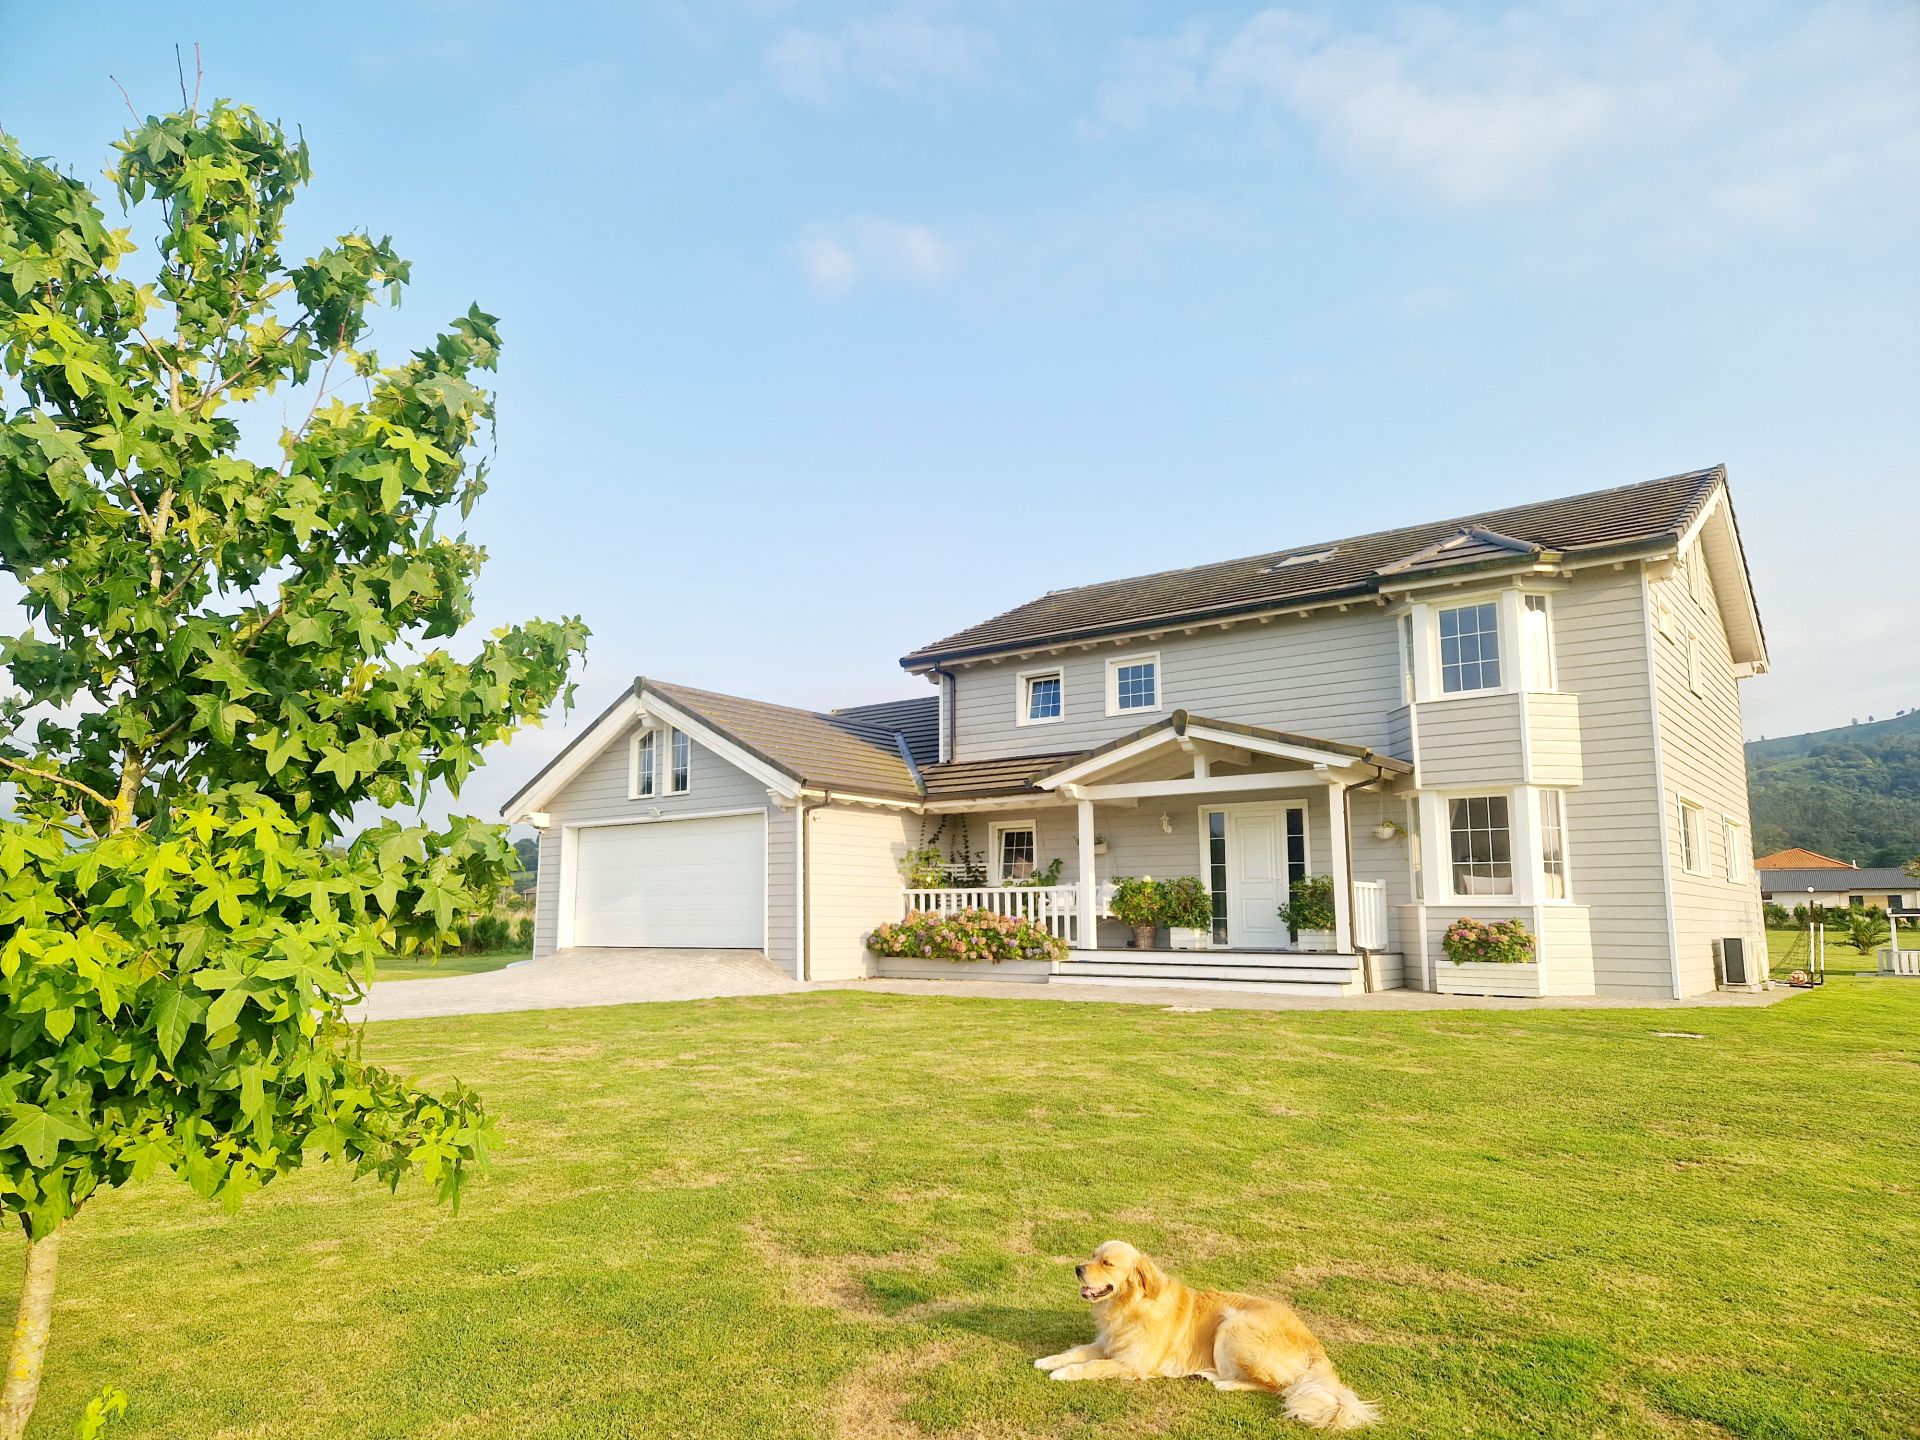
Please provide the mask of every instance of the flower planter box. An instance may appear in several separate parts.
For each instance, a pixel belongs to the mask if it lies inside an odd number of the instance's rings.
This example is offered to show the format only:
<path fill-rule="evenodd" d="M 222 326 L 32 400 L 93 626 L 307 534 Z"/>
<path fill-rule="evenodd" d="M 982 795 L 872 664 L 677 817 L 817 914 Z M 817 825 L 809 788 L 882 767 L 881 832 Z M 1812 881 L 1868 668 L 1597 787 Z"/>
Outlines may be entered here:
<path fill-rule="evenodd" d="M 1438 993 L 1467 995 L 1533 997 L 1541 996 L 1541 968 L 1539 962 L 1519 963 L 1477 962 L 1457 963 L 1441 957 L 1436 962 L 1436 988 Z"/>
<path fill-rule="evenodd" d="M 1193 951 L 1209 949 L 1211 945 L 1211 933 L 1203 928 L 1169 927 L 1169 947 L 1176 951 Z"/>
<path fill-rule="evenodd" d="M 984 980 L 1024 983 L 1043 983 L 1058 970 L 1054 961 L 1013 959 L 996 962 L 976 960 L 960 961 L 926 958 L 880 956 L 868 952 L 868 975 L 877 978 L 927 980 Z"/>
<path fill-rule="evenodd" d="M 1300 930 L 1291 947 L 1301 952 L 1312 953 L 1331 953 L 1335 951 L 1334 936 L 1332 930 Z"/>

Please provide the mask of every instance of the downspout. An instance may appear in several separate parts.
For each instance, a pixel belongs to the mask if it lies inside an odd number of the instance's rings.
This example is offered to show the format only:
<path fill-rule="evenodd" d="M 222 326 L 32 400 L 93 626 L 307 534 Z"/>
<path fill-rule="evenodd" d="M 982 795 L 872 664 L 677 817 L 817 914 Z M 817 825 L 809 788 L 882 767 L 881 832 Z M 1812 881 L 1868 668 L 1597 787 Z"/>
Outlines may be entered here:
<path fill-rule="evenodd" d="M 1386 777 L 1384 771 L 1377 770 L 1374 778 L 1341 788 L 1341 801 L 1345 821 L 1343 832 L 1346 855 L 1346 876 L 1348 892 L 1348 913 L 1350 917 L 1357 915 L 1357 893 L 1355 889 L 1354 859 L 1352 842 L 1353 828 L 1351 797 L 1355 791 L 1369 789 L 1382 784 Z M 1363 958 L 1362 973 L 1364 993 L 1374 993 L 1373 974 L 1370 967 Z M 1376 952 L 1366 952 L 1369 959 Z"/>
<path fill-rule="evenodd" d="M 796 800 L 798 834 L 797 845 L 798 883 L 796 887 L 796 963 L 797 979 L 804 983 L 812 981 L 809 939 L 809 920 L 810 908 L 807 902 L 811 880 L 810 853 L 810 829 L 806 821 L 810 808 L 803 792 Z M 824 791 L 820 805 L 830 803 L 831 791 Z"/>

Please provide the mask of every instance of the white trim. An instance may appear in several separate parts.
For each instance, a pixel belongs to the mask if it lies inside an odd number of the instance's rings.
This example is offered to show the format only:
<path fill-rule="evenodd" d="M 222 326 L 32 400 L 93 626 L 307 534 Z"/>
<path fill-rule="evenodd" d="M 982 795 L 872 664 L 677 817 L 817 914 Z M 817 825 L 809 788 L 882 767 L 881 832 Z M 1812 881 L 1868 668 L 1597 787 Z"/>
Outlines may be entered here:
<path fill-rule="evenodd" d="M 1433 648 L 1431 674 L 1435 689 L 1429 700 L 1451 699 L 1502 693 L 1512 687 L 1509 659 L 1509 628 L 1506 615 L 1505 590 L 1491 593 L 1447 598 L 1445 603 L 1435 602 L 1428 607 L 1431 618 L 1430 641 Z M 1492 632 L 1496 653 L 1492 660 L 1499 673 L 1499 683 L 1451 690 L 1445 690 L 1445 664 L 1440 621 L 1444 613 L 1491 608 L 1495 611 L 1495 625 Z M 1484 670 L 1485 661 L 1483 656 L 1478 663 Z"/>
<path fill-rule="evenodd" d="M 1211 777 L 1202 781 L 1187 777 L 1173 780 L 1080 785 L 1079 794 L 1099 801 L 1186 796 L 1202 797 L 1218 793 L 1329 787 L 1341 783 L 1336 776 L 1324 770 L 1302 770 Z"/>
<path fill-rule="evenodd" d="M 795 923 L 793 968 L 795 979 L 803 982 L 809 979 L 810 960 L 807 942 L 807 927 L 809 922 L 806 818 L 809 808 L 802 800 L 793 807 L 795 819 Z"/>
<path fill-rule="evenodd" d="M 1303 799 L 1199 804 L 1195 812 L 1200 861 L 1199 874 L 1211 898 L 1211 865 L 1209 816 L 1216 813 L 1227 817 L 1224 839 L 1227 850 L 1226 871 L 1227 949 L 1236 947 L 1234 916 L 1236 901 L 1234 879 L 1232 818 L 1237 815 L 1277 814 L 1281 821 L 1281 888 L 1283 897 L 1290 900 L 1291 888 L 1290 859 L 1286 852 L 1288 813 L 1298 810 L 1302 816 L 1301 832 L 1304 876 L 1310 878 L 1316 873 L 1312 860 L 1312 815 L 1310 803 Z M 1330 788 L 1330 814 L 1334 794 Z"/>
<path fill-rule="evenodd" d="M 953 678 L 949 673 L 942 671 L 937 673 L 937 754 L 940 763 L 951 763 L 953 756 L 953 747 L 949 712 L 953 702 Z"/>
<path fill-rule="evenodd" d="M 1106 714 L 1110 718 L 1158 713 L 1166 707 L 1165 678 L 1160 651 L 1156 651 L 1128 652 L 1106 658 L 1105 678 Z M 1152 663 L 1154 678 L 1154 705 L 1121 708 L 1118 696 L 1118 672 L 1121 667 L 1147 664 Z"/>
<path fill-rule="evenodd" d="M 734 808 L 682 813 L 665 813 L 655 816 L 629 816 L 564 822 L 562 832 L 630 825 L 666 824 L 686 820 L 697 820 L 767 813 L 765 806 L 744 806 Z"/>
<path fill-rule="evenodd" d="M 1529 850 L 1537 859 L 1538 848 L 1531 817 L 1526 816 L 1522 797 L 1530 794 L 1532 787 L 1505 785 L 1479 785 L 1431 791 L 1438 801 L 1440 828 L 1445 840 L 1444 896 L 1447 903 L 1533 905 L 1534 901 L 1528 897 L 1537 893 L 1537 885 L 1529 883 L 1523 887 L 1523 877 L 1527 875 Z M 1458 892 L 1454 886 L 1451 810 L 1452 801 L 1501 798 L 1509 805 L 1507 821 L 1510 891 L 1503 893 L 1474 894 Z"/>
<path fill-rule="evenodd" d="M 1021 727 L 1046 725 L 1059 723 L 1065 719 L 1066 695 L 1064 666 L 1055 665 L 1016 672 L 1016 726 Z M 1030 698 L 1029 689 L 1031 682 L 1050 677 L 1056 679 L 1059 685 L 1059 712 L 1053 716 L 1035 717 L 1030 716 Z"/>
<path fill-rule="evenodd" d="M 1746 852 L 1745 823 L 1723 812 L 1722 817 L 1723 860 L 1722 873 L 1729 884 L 1746 885 L 1751 878 L 1752 868 Z M 1737 856 L 1740 860 L 1740 873 L 1735 874 L 1734 863 Z"/>
<path fill-rule="evenodd" d="M 638 698 L 630 693 L 598 717 L 577 740 L 553 762 L 552 767 L 507 803 L 501 811 L 507 823 L 518 823 L 531 813 L 547 810 L 549 801 L 643 713 Z"/>
<path fill-rule="evenodd" d="M 1705 819 L 1709 809 L 1704 803 L 1682 791 L 1674 790 L 1675 805 L 1674 818 L 1678 827 L 1677 836 L 1682 872 L 1695 878 L 1711 876 L 1712 870 Z M 1687 864 L 1686 813 L 1692 810 L 1700 819 L 1698 841 L 1693 858 L 1696 863 Z"/>
<path fill-rule="evenodd" d="M 1657 825 L 1660 838 L 1659 851 L 1672 999 L 1682 998 L 1672 852 L 1674 848 L 1667 833 L 1666 788 L 1653 608 L 1654 603 L 1652 578 L 1643 564 L 1641 575 L 1645 676 L 1648 691 L 1651 726 Z"/>
<path fill-rule="evenodd" d="M 1087 777 L 1126 764 L 1155 750 L 1196 741 L 1264 754 L 1316 767 L 1359 770 L 1371 767 L 1371 762 L 1355 756 L 1190 724 L 1183 737 L 1174 733 L 1170 722 L 1115 749 L 1096 755 L 1035 782 L 1040 789 L 1053 790 L 1061 786 L 1085 783 Z M 1134 794 L 1161 794 L 1204 793 L 1207 785 L 1229 788 L 1258 788 L 1246 782 L 1277 780 L 1283 787 L 1291 782 L 1283 778 L 1295 772 L 1277 772 L 1272 775 L 1219 776 L 1202 784 L 1200 789 L 1135 789 Z M 1157 787 L 1192 785 L 1190 778 L 1134 783 Z"/>

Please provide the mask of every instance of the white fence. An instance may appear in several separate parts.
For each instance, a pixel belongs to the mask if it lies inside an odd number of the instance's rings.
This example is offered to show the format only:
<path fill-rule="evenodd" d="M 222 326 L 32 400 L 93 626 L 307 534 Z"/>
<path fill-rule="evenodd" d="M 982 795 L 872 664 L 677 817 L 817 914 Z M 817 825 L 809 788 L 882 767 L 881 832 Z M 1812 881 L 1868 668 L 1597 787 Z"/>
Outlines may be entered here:
<path fill-rule="evenodd" d="M 1078 887 L 988 886 L 963 888 L 909 889 L 903 892 L 903 914 L 926 913 L 948 914 L 976 908 L 1032 922 L 1059 938 L 1074 943 Z"/>
<path fill-rule="evenodd" d="M 1356 881 L 1353 885 L 1355 909 L 1353 917 L 1353 944 L 1357 950 L 1383 951 L 1387 948 L 1388 934 L 1388 909 L 1385 882 L 1373 881 Z"/>
<path fill-rule="evenodd" d="M 1885 975 L 1920 976 L 1920 949 L 1899 949 L 1891 945 L 1878 949 L 1878 973 Z"/>

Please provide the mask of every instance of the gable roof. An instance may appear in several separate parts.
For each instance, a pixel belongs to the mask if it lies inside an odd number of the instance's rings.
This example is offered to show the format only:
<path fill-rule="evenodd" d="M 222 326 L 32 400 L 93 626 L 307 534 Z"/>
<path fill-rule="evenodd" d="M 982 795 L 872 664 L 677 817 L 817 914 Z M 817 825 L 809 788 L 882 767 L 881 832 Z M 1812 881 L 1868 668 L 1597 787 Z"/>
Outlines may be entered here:
<path fill-rule="evenodd" d="M 1759 875 L 1763 892 L 1779 896 L 1809 890 L 1820 893 L 1898 892 L 1920 890 L 1920 879 L 1907 874 L 1903 868 L 1895 866 L 1863 869 L 1820 867 L 1801 869 L 1771 869 Z"/>
<path fill-rule="evenodd" d="M 1623 551 L 1677 541 L 1695 525 L 1726 481 L 1723 465 L 1664 478 L 1580 495 L 1204 565 L 1055 591 L 909 653 L 900 663 L 910 669 L 1046 643 L 1115 635 L 1185 620 L 1249 613 L 1300 603 L 1370 595 L 1419 573 Z"/>
<path fill-rule="evenodd" d="M 702 720 L 752 754 L 806 786 L 888 798 L 919 800 L 921 788 L 900 729 L 857 713 L 878 707 L 854 707 L 855 713 L 821 713 L 643 678 L 635 682 L 643 705 L 649 692 Z"/>
<path fill-rule="evenodd" d="M 1790 847 L 1756 859 L 1755 868 L 1760 870 L 1821 869 L 1851 870 L 1856 868 L 1852 863 L 1831 857 L 1800 847 Z"/>

